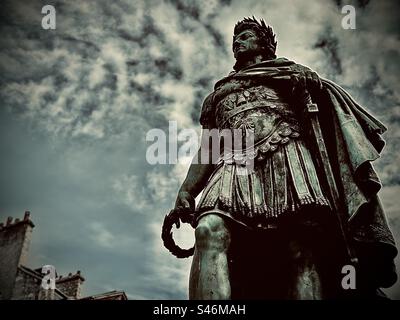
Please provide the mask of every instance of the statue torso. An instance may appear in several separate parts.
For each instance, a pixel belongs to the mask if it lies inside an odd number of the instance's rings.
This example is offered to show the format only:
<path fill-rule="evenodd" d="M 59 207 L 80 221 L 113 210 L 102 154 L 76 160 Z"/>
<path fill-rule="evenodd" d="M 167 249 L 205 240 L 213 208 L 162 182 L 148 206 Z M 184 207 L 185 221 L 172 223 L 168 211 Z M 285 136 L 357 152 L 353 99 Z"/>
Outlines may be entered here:
<path fill-rule="evenodd" d="M 280 144 L 285 144 L 291 139 L 299 137 L 299 125 L 295 111 L 293 107 L 289 102 L 287 96 L 279 89 L 252 81 L 244 81 L 232 80 L 219 86 L 214 93 L 214 112 L 216 127 L 219 129 L 234 129 L 251 130 L 254 134 L 255 154 L 264 154 L 276 150 Z"/>
<path fill-rule="evenodd" d="M 224 147 L 216 168 L 208 181 L 198 205 L 199 211 L 203 211 L 221 209 L 221 213 L 248 225 L 264 225 L 284 213 L 293 212 L 306 205 L 330 206 L 324 194 L 310 152 L 303 137 L 296 109 L 300 109 L 291 94 L 291 88 L 274 86 L 261 79 L 237 79 L 230 77 L 217 83 L 215 91 L 206 98 L 200 121 L 205 128 L 216 128 L 220 130 L 242 129 L 239 136 L 243 140 L 238 149 L 234 141 L 232 149 L 226 148 L 224 134 Z M 253 145 L 249 145 L 247 137 L 254 134 Z M 238 137 L 234 134 L 233 141 Z"/>

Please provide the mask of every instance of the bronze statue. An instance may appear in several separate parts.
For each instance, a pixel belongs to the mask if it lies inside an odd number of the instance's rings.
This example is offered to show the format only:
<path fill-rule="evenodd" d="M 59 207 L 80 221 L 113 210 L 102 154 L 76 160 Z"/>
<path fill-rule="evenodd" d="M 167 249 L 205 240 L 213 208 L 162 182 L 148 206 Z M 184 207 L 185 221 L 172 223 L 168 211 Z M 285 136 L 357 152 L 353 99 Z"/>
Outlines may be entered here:
<path fill-rule="evenodd" d="M 206 161 L 192 164 L 178 194 L 174 210 L 166 217 L 163 237 L 165 241 L 172 223 L 187 222 L 193 217 L 196 240 L 190 278 L 189 299 L 314 299 L 383 297 L 380 287 L 389 287 L 397 281 L 393 260 L 398 253 L 377 194 L 381 184 L 371 164 L 378 157 L 384 145 L 381 135 L 387 129 L 354 101 L 350 95 L 337 85 L 320 77 L 308 68 L 275 55 L 277 43 L 272 28 L 252 17 L 238 22 L 234 28 L 233 51 L 236 62 L 233 72 L 216 83 L 213 91 L 204 101 L 200 118 L 203 129 L 252 129 L 254 141 L 252 149 L 232 150 L 224 148 L 218 162 Z M 356 273 L 356 287 L 344 289 L 342 268 L 346 265 L 354 266 Z M 197 159 L 205 156 L 201 145 Z M 202 192 L 199 203 L 195 207 L 195 198 Z M 253 168 L 246 167 L 248 159 L 252 161 Z M 183 256 L 194 252 L 188 250 Z"/>

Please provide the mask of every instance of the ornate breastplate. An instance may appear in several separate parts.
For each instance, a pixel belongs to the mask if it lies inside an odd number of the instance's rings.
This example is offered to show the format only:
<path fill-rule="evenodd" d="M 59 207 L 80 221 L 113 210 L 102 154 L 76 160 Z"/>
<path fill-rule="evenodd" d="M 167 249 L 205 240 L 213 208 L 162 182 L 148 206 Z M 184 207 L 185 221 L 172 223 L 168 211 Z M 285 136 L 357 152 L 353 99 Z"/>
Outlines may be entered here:
<path fill-rule="evenodd" d="M 244 133 L 251 130 L 254 137 L 254 145 L 251 151 L 233 152 L 225 152 L 224 157 L 224 161 L 244 160 L 249 157 L 253 158 L 258 157 L 263 158 L 267 152 L 275 151 L 279 145 L 287 143 L 290 139 L 299 137 L 299 127 L 294 110 L 290 104 L 284 101 L 277 90 L 265 86 L 259 85 L 251 87 L 240 89 L 229 93 L 220 100 L 216 107 L 216 124 L 219 129 L 242 129 Z M 247 143 L 243 141 L 243 146 Z M 248 149 L 248 144 L 245 149 Z"/>

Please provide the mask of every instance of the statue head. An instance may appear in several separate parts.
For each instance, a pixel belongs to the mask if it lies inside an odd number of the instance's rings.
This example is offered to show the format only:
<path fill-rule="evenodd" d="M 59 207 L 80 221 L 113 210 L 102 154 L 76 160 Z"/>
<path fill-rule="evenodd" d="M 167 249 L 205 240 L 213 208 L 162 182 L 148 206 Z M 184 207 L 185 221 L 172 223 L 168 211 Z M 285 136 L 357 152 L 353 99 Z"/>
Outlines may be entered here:
<path fill-rule="evenodd" d="M 237 62 L 236 66 L 240 65 L 240 61 L 249 57 L 257 55 L 262 55 L 265 60 L 277 58 L 275 54 L 277 43 L 275 39 L 275 35 L 271 27 L 265 24 L 264 20 L 257 21 L 254 17 L 250 18 L 245 18 L 241 21 L 240 21 L 235 25 L 233 38 L 232 49 Z"/>

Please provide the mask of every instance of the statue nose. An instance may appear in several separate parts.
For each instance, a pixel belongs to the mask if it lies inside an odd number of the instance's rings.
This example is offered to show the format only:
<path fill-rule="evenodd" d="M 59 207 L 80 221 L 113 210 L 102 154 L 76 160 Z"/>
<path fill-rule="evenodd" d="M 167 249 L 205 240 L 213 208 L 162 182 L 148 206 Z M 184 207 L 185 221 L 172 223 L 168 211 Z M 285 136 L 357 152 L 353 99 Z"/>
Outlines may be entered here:
<path fill-rule="evenodd" d="M 235 41 L 233 46 L 234 48 L 235 49 L 236 49 L 241 46 L 242 46 L 242 43 L 239 41 Z"/>

